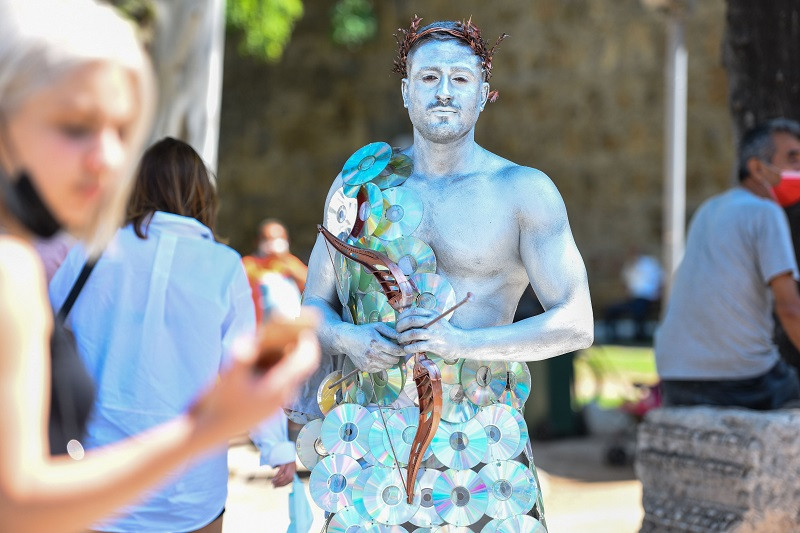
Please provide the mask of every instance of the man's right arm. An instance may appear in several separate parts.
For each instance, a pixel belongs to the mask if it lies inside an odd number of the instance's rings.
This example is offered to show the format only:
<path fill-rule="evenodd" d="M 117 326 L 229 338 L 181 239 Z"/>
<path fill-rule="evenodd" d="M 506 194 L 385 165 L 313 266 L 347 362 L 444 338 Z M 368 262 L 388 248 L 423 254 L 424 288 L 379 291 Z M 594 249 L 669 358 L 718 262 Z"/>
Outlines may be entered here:
<path fill-rule="evenodd" d="M 771 289 L 773 293 L 775 304 L 775 312 L 785 332 L 796 348 L 800 349 L 800 294 L 797 283 L 790 272 L 786 272 L 771 279 L 769 283 Z"/>
<path fill-rule="evenodd" d="M 371 372 L 376 372 L 393 366 L 404 353 L 403 349 L 395 343 L 396 333 L 393 329 L 382 323 L 355 325 L 346 322 L 341 319 L 342 306 L 338 299 L 336 287 L 338 281 L 333 262 L 336 252 L 329 247 L 322 236 L 318 236 L 309 261 L 308 276 L 304 296 L 304 305 L 314 306 L 320 310 L 323 316 L 318 332 L 322 352 L 329 355 L 344 354 L 349 356 L 357 368 Z M 337 189 L 342 185 L 341 179 L 337 177 L 332 186 L 325 203 L 326 207 Z"/>

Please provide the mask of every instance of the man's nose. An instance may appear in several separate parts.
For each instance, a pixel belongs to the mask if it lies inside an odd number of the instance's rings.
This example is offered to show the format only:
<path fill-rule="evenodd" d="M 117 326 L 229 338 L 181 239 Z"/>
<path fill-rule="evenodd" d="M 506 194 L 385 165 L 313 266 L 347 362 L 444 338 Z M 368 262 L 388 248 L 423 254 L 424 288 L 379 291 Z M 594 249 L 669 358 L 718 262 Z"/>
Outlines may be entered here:
<path fill-rule="evenodd" d="M 436 96 L 437 100 L 441 102 L 446 103 L 450 102 L 452 99 L 451 85 L 449 80 L 445 77 L 443 77 L 437 88 Z"/>

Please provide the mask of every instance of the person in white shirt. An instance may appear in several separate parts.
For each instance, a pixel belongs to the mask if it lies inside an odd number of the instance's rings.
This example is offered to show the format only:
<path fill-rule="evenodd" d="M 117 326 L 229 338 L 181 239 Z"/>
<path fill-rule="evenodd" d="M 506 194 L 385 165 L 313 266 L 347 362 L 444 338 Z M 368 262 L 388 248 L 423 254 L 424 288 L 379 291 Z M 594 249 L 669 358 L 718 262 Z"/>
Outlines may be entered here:
<path fill-rule="evenodd" d="M 97 385 L 97 398 L 88 424 L 87 449 L 107 445 L 143 431 L 184 411 L 202 388 L 220 372 L 233 339 L 255 331 L 255 316 L 249 285 L 238 253 L 215 240 L 214 229 L 217 210 L 217 194 L 202 160 L 188 144 L 167 137 L 150 147 L 142 158 L 127 211 L 127 224 L 119 230 L 97 263 L 72 310 L 68 324 L 74 333 L 85 365 Z M 142 502 L 122 510 L 120 514 L 93 526 L 95 530 L 113 532 L 165 531 L 221 531 L 221 518 L 227 494 L 227 454 L 224 446 L 188 467 L 175 472 L 165 485 L 147 495 Z M 50 284 L 53 305 L 60 306 L 86 261 L 86 253 L 80 245 L 72 250 Z"/>
<path fill-rule="evenodd" d="M 623 267 L 622 275 L 628 294 L 625 300 L 609 306 L 605 313 L 605 322 L 608 340 L 615 343 L 618 339 L 617 324 L 618 320 L 626 316 L 630 317 L 633 321 L 635 326 L 634 335 L 635 340 L 640 341 L 647 340 L 647 317 L 653 307 L 660 299 L 663 280 L 663 271 L 658 260 L 653 255 L 640 254 L 634 247 L 629 253 L 629 259 Z"/>

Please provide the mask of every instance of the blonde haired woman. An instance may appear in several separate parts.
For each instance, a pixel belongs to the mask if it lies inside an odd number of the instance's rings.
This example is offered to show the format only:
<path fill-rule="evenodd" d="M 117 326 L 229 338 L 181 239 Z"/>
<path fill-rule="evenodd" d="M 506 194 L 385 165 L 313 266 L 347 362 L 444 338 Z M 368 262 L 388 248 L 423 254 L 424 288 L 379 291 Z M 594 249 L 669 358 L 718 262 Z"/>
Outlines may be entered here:
<path fill-rule="evenodd" d="M 42 266 L 31 243 L 37 238 L 51 236 L 63 228 L 82 238 L 90 250 L 97 251 L 118 230 L 152 104 L 152 83 L 147 62 L 130 27 L 111 10 L 89 0 L 0 0 L 0 279 L 0 403 L 5 406 L 0 412 L 0 530 L 19 532 L 79 531 L 125 504 L 191 458 L 214 448 L 274 412 L 317 363 L 318 349 L 312 335 L 301 332 L 292 350 L 266 373 L 255 372 L 260 348 L 243 342 L 217 384 L 200 397 L 186 413 L 130 439 L 80 455 L 74 427 L 87 414 L 74 412 L 86 405 L 86 380 L 49 307 Z M 59 361 L 58 372 L 50 372 L 53 362 Z M 69 442 L 74 457 L 65 454 Z M 50 410 L 51 388 L 55 408 Z"/>

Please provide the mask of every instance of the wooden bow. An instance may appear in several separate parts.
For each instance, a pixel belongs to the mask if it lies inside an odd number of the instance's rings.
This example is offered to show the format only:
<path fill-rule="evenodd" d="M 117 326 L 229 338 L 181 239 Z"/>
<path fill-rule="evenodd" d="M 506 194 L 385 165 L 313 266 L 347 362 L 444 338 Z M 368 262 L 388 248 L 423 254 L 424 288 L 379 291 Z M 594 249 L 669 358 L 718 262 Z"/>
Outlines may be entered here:
<path fill-rule="evenodd" d="M 422 352 L 414 354 L 414 371 L 413 375 L 419 399 L 419 423 L 410 451 L 405 488 L 409 505 L 413 501 L 415 481 L 424 455 L 433 438 L 441 419 L 442 399 L 441 376 L 438 366 Z M 395 311 L 402 312 L 412 305 L 419 293 L 412 281 L 408 279 L 397 264 L 380 252 L 354 247 L 343 242 L 319 224 L 317 229 L 326 241 L 347 258 L 358 263 L 377 279 L 382 291 Z"/>

